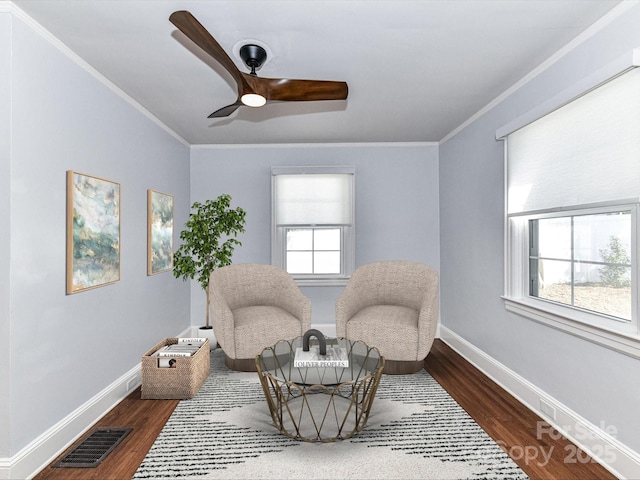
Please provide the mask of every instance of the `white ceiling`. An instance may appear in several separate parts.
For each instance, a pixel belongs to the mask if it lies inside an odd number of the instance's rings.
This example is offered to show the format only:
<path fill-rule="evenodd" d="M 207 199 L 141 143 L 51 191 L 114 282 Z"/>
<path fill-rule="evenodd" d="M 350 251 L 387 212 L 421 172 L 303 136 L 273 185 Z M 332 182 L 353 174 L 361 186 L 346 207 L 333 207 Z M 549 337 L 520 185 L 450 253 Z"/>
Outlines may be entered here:
<path fill-rule="evenodd" d="M 234 144 L 344 142 L 433 142 L 441 140 L 616 6 L 619 0 L 285 0 L 17 0 L 13 2 L 85 61 L 190 144 Z M 224 119 L 207 119 L 208 114 L 235 101 L 237 92 L 227 73 L 205 55 L 168 21 L 169 15 L 176 10 L 189 10 L 212 34 L 242 71 L 246 71 L 236 52 L 242 44 L 254 40 L 267 47 L 269 58 L 257 75 L 268 77 L 347 81 L 350 93 L 346 101 L 279 103 L 256 109 L 245 107 Z"/>

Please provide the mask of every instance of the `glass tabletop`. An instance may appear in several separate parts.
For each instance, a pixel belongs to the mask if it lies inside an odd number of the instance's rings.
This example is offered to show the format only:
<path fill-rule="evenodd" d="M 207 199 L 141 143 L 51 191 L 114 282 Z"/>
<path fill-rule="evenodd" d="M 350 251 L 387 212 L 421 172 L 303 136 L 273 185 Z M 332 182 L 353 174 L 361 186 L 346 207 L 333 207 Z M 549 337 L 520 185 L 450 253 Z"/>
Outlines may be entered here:
<path fill-rule="evenodd" d="M 290 341 L 284 339 L 273 346 L 265 348 L 257 357 L 256 361 L 261 371 L 285 382 L 291 382 L 302 385 L 333 385 L 349 382 L 357 382 L 361 379 L 376 372 L 381 366 L 382 358 L 378 350 L 360 341 L 353 341 L 343 338 L 326 338 L 326 356 L 318 354 L 319 342 L 311 338 L 309 345 L 310 352 L 303 352 L 303 341 L 301 336 Z"/>

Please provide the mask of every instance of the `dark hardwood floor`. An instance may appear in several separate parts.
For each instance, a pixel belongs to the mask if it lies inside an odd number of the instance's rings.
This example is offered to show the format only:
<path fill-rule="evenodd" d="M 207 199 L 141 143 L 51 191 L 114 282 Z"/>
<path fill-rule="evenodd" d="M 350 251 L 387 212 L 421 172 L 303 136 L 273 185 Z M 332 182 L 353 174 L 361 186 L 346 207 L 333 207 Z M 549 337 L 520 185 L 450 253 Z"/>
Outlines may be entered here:
<path fill-rule="evenodd" d="M 437 339 L 425 363 L 426 369 L 475 420 L 516 462 L 531 479 L 616 479 L 607 470 L 592 460 L 586 460 L 582 454 L 575 456 L 575 446 L 558 435 L 549 433 L 548 426 L 543 420 L 525 407 L 441 341 Z M 49 465 L 36 476 L 35 480 L 124 480 L 132 477 L 177 404 L 177 400 L 142 400 L 138 389 L 97 422 L 96 427 L 133 427 L 132 431 L 118 447 L 96 468 L 55 468 Z M 59 458 L 68 453 L 64 451 Z"/>
<path fill-rule="evenodd" d="M 616 479 L 609 471 L 577 449 L 574 444 L 563 438 L 540 417 L 527 408 L 441 341 L 436 340 L 425 362 L 425 368 L 470 415 L 514 460 L 531 479 Z"/>

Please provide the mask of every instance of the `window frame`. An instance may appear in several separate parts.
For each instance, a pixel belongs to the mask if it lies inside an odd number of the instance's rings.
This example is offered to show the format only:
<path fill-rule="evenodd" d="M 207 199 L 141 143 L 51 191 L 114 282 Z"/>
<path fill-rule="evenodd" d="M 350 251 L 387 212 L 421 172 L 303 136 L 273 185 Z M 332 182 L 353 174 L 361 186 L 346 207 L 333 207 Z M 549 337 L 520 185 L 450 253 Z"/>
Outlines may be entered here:
<path fill-rule="evenodd" d="M 291 274 L 297 285 L 302 286 L 345 286 L 355 268 L 355 166 L 289 166 L 285 167 L 272 167 L 271 208 L 271 264 L 286 271 L 286 238 L 287 230 L 293 228 L 308 229 L 329 228 L 339 228 L 341 232 L 341 272 L 337 274 Z M 302 175 L 309 174 L 343 174 L 351 176 L 351 225 L 325 224 L 311 224 L 277 225 L 277 204 L 276 179 L 277 175 L 285 174 L 289 175 L 296 174 Z"/>
<path fill-rule="evenodd" d="M 578 330 L 605 335 L 623 336 L 640 340 L 640 323 L 638 319 L 638 237 L 638 218 L 639 206 L 637 202 L 616 203 L 595 206 L 590 205 L 559 209 L 554 209 L 550 211 L 510 215 L 507 219 L 508 270 L 505 284 L 507 288 L 504 297 L 507 310 L 538 320 L 543 319 L 545 323 L 567 326 L 573 331 Z M 532 296 L 529 291 L 530 269 L 530 242 L 529 221 L 533 219 L 556 218 L 593 214 L 612 213 L 620 211 L 631 211 L 631 275 L 632 279 L 631 320 L 627 321 L 601 313 L 591 311 Z"/>

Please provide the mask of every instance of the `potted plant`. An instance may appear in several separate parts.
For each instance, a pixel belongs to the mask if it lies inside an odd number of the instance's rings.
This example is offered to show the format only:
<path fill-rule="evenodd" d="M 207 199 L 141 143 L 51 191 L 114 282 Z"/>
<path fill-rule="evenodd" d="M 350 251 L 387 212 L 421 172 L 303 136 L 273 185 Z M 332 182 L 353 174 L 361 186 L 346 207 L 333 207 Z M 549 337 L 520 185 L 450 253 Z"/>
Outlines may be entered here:
<path fill-rule="evenodd" d="M 210 276 L 215 269 L 231 264 L 231 257 L 236 245 L 242 245 L 240 241 L 236 238 L 238 234 L 244 232 L 245 217 L 246 213 L 241 207 L 231 208 L 231 195 L 223 194 L 214 200 L 208 200 L 204 203 L 194 202 L 189 218 L 179 236 L 182 242 L 174 254 L 174 262 L 173 273 L 176 278 L 181 278 L 185 281 L 196 278 L 206 293 L 206 323 L 204 327 L 200 327 L 200 335 L 210 339 L 212 349 L 215 348 L 216 341 L 209 319 L 209 306 L 210 302 L 208 288 Z"/>

